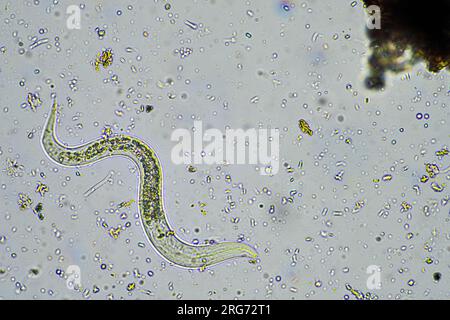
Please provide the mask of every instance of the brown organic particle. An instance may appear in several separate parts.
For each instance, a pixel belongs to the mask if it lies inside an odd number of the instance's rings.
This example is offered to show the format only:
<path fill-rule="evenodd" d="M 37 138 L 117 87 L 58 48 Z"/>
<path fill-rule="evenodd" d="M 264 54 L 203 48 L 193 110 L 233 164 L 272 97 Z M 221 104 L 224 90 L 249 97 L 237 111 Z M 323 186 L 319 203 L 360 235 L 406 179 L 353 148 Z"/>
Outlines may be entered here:
<path fill-rule="evenodd" d="M 396 73 L 404 71 L 409 67 L 420 61 L 425 61 L 428 71 L 435 73 L 445 69 L 449 69 L 450 61 L 450 0 L 442 0 L 425 3 L 403 0 L 363 0 L 365 7 L 378 6 L 381 20 L 380 28 L 366 29 L 370 42 L 371 54 L 368 61 L 370 72 L 366 80 L 366 86 L 370 89 L 382 89 L 385 85 L 385 72 L 390 71 Z M 411 54 L 406 58 L 406 52 L 409 48 Z"/>

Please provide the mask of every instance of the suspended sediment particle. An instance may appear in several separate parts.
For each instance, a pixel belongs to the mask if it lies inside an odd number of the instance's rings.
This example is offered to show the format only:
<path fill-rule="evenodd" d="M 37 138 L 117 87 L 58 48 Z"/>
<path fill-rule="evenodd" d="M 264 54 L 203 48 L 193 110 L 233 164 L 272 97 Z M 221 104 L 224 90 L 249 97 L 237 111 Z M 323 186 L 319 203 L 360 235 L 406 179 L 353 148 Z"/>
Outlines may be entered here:
<path fill-rule="evenodd" d="M 306 120 L 302 119 L 300 119 L 298 123 L 299 127 L 303 133 L 308 134 L 310 136 L 314 135 L 313 134 L 313 132 L 310 126 Z"/>
<path fill-rule="evenodd" d="M 380 21 L 378 26 L 367 24 L 366 28 L 368 37 L 370 41 L 369 74 L 365 81 L 367 88 L 378 90 L 385 87 L 385 72 L 390 71 L 396 73 L 402 72 L 418 62 L 423 60 L 426 64 L 429 72 L 437 73 L 445 69 L 449 70 L 450 66 L 450 0 L 433 1 L 429 3 L 417 4 L 413 2 L 404 0 L 361 0 L 373 20 L 377 14 Z M 379 9 L 373 11 L 374 7 Z"/>
<path fill-rule="evenodd" d="M 44 220 L 44 216 L 42 212 L 43 210 L 43 205 L 40 201 L 35 207 L 33 210 L 33 212 L 39 219 L 40 220 Z"/>
<path fill-rule="evenodd" d="M 48 186 L 44 184 L 41 182 L 40 181 L 37 185 L 35 192 L 41 194 L 39 195 L 44 196 L 46 192 L 50 191 L 49 190 Z"/>
<path fill-rule="evenodd" d="M 22 209 L 22 211 L 30 208 L 33 202 L 29 196 L 28 195 L 23 193 L 19 193 L 18 198 L 18 204 L 21 211 Z"/>
<path fill-rule="evenodd" d="M 25 107 L 29 107 L 32 111 L 36 111 L 38 107 L 40 107 L 42 103 L 38 93 L 31 93 L 31 92 L 27 94 L 27 101 L 24 105 Z"/>
<path fill-rule="evenodd" d="M 105 49 L 107 50 L 103 50 L 101 53 L 97 54 L 97 56 L 95 62 L 94 61 L 95 70 L 98 71 L 100 70 L 100 66 L 103 66 L 103 68 L 106 68 L 113 64 L 113 54 L 111 49 Z"/>

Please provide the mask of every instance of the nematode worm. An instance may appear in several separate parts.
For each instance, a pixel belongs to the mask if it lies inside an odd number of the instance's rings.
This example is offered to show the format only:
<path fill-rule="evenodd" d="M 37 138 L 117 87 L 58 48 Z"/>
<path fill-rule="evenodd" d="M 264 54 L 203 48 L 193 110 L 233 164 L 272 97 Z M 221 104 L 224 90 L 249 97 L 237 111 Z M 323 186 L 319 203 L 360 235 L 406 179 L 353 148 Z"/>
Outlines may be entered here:
<path fill-rule="evenodd" d="M 42 145 L 48 157 L 60 165 L 69 167 L 84 166 L 112 156 L 124 156 L 132 160 L 139 169 L 139 198 L 138 205 L 142 223 L 149 241 L 160 255 L 174 265 L 187 268 L 197 268 L 202 271 L 207 267 L 229 259 L 244 257 L 248 258 L 251 263 L 255 263 L 257 256 L 255 249 L 245 243 L 233 242 L 218 242 L 202 245 L 192 245 L 179 238 L 170 226 L 165 215 L 162 196 L 162 181 L 163 177 L 162 170 L 156 155 L 150 147 L 138 138 L 122 134 L 108 136 L 104 135 L 99 139 L 77 146 L 66 146 L 56 137 L 56 126 L 58 114 L 58 106 L 55 98 L 42 135 Z"/>

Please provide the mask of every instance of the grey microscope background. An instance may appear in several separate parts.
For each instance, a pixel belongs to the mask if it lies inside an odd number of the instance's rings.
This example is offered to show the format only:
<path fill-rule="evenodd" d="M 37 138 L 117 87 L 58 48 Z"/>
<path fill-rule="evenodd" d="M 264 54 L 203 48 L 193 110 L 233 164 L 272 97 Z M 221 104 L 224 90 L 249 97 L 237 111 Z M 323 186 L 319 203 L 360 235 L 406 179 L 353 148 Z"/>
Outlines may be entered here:
<path fill-rule="evenodd" d="M 291 1 L 287 12 L 278 0 L 179 1 L 140 1 L 87 1 L 81 7 L 81 29 L 68 29 L 66 9 L 72 1 L 29 1 L 1 1 L 0 6 L 0 199 L 0 298 L 20 299 L 355 299 L 348 286 L 383 299 L 448 299 L 450 242 L 448 206 L 441 200 L 448 196 L 447 188 L 439 194 L 419 182 L 425 163 L 438 161 L 441 168 L 449 165 L 449 156 L 437 159 L 434 152 L 449 144 L 449 73 L 431 75 L 421 63 L 403 74 L 389 75 L 385 92 L 367 91 L 364 86 L 368 45 L 364 30 L 366 19 L 361 3 L 344 0 Z M 164 177 L 164 200 L 168 218 L 178 235 L 187 241 L 211 239 L 235 241 L 242 237 L 257 248 L 260 256 L 257 264 L 250 264 L 244 259 L 231 260 L 203 271 L 181 269 L 164 261 L 151 246 L 141 228 L 136 201 L 128 208 L 116 209 L 119 203 L 137 198 L 137 171 L 130 161 L 116 157 L 82 168 L 63 168 L 51 162 L 43 152 L 39 138 L 52 102 L 52 92 L 61 106 L 60 137 L 67 144 L 78 144 L 98 138 L 107 124 L 116 132 L 125 132 L 139 137 L 152 146 L 162 162 Z M 255 165 L 197 165 L 194 173 L 171 161 L 171 133 L 177 128 L 192 128 L 195 120 L 202 120 L 204 128 L 278 128 L 280 132 L 280 171 L 272 176 L 262 176 Z M 35 204 L 42 202 L 45 219 L 41 221 L 31 210 L 18 210 L 18 193 L 28 194 Z M 111 66 L 95 71 L 93 64 L 98 53 L 110 47 L 115 57 Z M 381 289 L 367 288 L 368 266 L 380 267 Z M 38 92 L 42 103 L 35 111 L 22 107 L 29 92 Z M 76 291 L 68 284 L 66 270 L 78 267 L 81 287 Z M 7 175 L 7 159 L 14 159 L 24 167 L 20 176 Z M 297 120 L 306 119 L 314 131 L 313 137 L 301 133 Z M 111 173 L 109 181 L 87 197 L 83 193 Z M 108 228 L 122 226 L 131 223 L 115 240 L 108 233 Z M 400 210 L 402 201 L 412 204 L 411 219 Z M 34 191 L 40 181 L 50 188 L 43 197 Z M 49 39 L 48 43 L 29 49 L 34 37 Z M 178 49 L 191 48 L 193 53 L 181 59 Z M 430 120 L 416 120 L 417 112 L 430 114 Z M 392 181 L 373 182 L 388 173 L 393 175 Z M 358 200 L 366 205 L 356 214 L 352 210 Z M 153 105 L 153 112 L 140 112 L 140 105 Z M 341 169 L 345 171 L 341 182 L 334 178 Z M 423 189 L 419 195 L 412 188 L 416 183 Z M 440 282 L 432 279 L 435 272 L 441 272 Z M 186 20 L 197 23 L 197 30 L 187 25 Z M 101 40 L 96 28 L 106 31 Z M 201 214 L 201 203 L 205 203 L 206 214 Z M 439 183 L 449 181 L 448 172 Z M 382 208 L 390 214 L 379 217 Z"/>

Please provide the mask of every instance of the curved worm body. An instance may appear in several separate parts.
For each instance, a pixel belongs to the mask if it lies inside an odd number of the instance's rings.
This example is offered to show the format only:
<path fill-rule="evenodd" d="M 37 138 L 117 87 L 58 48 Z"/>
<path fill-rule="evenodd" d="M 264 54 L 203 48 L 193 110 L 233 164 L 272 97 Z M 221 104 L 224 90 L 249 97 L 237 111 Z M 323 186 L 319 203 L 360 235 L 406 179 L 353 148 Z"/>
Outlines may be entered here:
<path fill-rule="evenodd" d="M 103 137 L 79 146 L 66 146 L 57 139 L 56 130 L 58 107 L 55 99 L 42 136 L 42 145 L 48 157 L 59 165 L 72 167 L 88 165 L 106 158 L 114 156 L 124 156 L 132 160 L 139 169 L 139 198 L 138 203 L 142 224 L 148 239 L 160 255 L 174 265 L 187 268 L 197 268 L 202 271 L 207 267 L 233 258 L 244 257 L 248 258 L 251 263 L 255 263 L 257 256 L 256 250 L 247 244 L 236 242 L 222 242 L 203 245 L 192 245 L 180 239 L 169 225 L 164 211 L 162 195 L 162 171 L 157 157 L 152 149 L 138 138 L 122 134 Z"/>

